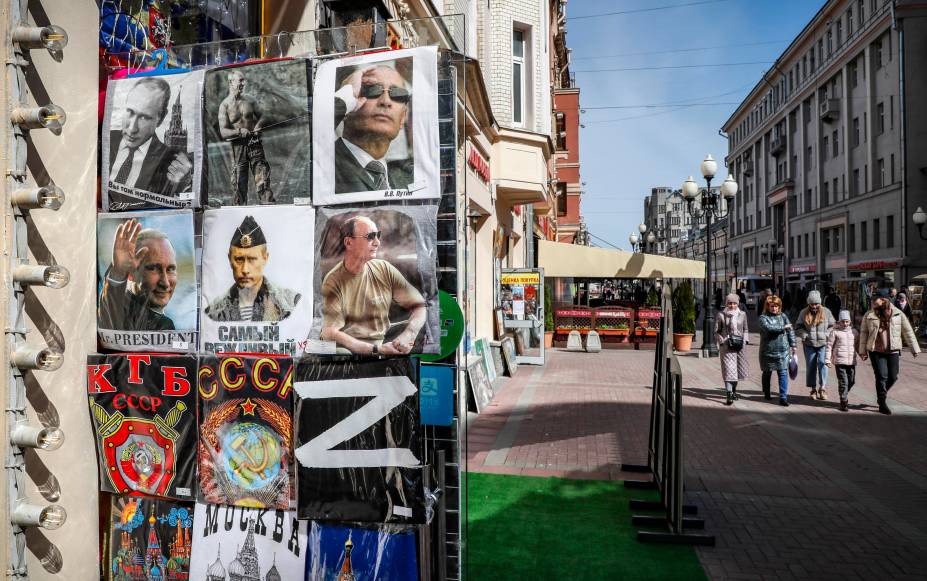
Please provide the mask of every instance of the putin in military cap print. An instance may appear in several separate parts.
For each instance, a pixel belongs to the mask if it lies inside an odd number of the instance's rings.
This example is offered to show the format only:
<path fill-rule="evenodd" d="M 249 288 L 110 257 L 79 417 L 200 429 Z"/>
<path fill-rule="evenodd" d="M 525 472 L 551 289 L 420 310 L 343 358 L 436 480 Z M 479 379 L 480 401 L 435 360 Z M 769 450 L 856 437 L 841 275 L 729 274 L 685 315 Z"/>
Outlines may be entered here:
<path fill-rule="evenodd" d="M 235 283 L 223 295 L 210 303 L 205 312 L 210 319 L 217 321 L 240 321 L 277 322 L 287 318 L 301 299 L 300 293 L 276 285 L 264 276 L 264 270 L 270 257 L 265 236 L 260 226 L 254 218 L 248 215 L 234 232 L 228 251 L 229 263 Z"/>

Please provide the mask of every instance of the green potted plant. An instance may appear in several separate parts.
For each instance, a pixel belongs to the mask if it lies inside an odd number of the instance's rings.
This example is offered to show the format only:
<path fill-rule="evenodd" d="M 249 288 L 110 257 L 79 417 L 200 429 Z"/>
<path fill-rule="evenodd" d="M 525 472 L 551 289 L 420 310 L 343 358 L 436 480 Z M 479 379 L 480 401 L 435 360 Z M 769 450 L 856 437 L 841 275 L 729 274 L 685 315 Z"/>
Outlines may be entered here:
<path fill-rule="evenodd" d="M 649 307 L 655 307 L 659 306 L 660 302 L 659 295 L 655 287 L 651 287 L 647 295 L 645 305 Z"/>
<path fill-rule="evenodd" d="M 554 330 L 554 313 L 551 288 L 547 285 L 544 286 L 544 315 L 545 337 L 545 348 L 553 348 Z"/>
<path fill-rule="evenodd" d="M 672 292 L 673 320 L 673 344 L 675 350 L 686 352 L 690 350 L 695 331 L 695 309 L 694 298 L 691 283 L 687 280 L 679 284 Z"/>

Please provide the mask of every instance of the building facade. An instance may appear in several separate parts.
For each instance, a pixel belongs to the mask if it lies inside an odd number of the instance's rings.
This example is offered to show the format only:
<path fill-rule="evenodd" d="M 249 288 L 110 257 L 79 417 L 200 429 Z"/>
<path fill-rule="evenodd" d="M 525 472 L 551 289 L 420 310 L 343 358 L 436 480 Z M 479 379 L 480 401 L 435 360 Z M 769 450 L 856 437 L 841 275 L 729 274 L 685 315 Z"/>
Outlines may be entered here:
<path fill-rule="evenodd" d="M 762 251 L 772 239 L 784 248 L 783 265 L 776 264 L 777 288 L 793 291 L 813 285 L 829 286 L 839 279 L 876 277 L 899 284 L 915 270 L 908 256 L 911 207 L 910 168 L 904 157 L 904 115 L 923 106 L 915 99 L 901 98 L 903 50 L 894 2 L 887 0 L 832 0 L 826 3 L 732 114 L 722 128 L 730 143 L 726 162 L 741 187 L 730 216 L 730 252 L 738 256 L 741 273 L 767 275 L 772 273 L 771 253 Z M 924 73 L 912 67 L 904 79 L 906 84 L 924 83 Z"/>
<path fill-rule="evenodd" d="M 587 238 L 581 234 L 582 217 L 580 208 L 582 193 L 579 152 L 580 106 L 580 90 L 570 69 L 570 52 L 566 40 L 566 3 L 561 0 L 552 0 L 551 14 L 553 18 L 551 25 L 552 36 L 551 69 L 554 114 L 553 119 L 554 164 L 553 183 L 556 194 L 556 234 L 551 239 L 566 243 L 583 243 Z"/>

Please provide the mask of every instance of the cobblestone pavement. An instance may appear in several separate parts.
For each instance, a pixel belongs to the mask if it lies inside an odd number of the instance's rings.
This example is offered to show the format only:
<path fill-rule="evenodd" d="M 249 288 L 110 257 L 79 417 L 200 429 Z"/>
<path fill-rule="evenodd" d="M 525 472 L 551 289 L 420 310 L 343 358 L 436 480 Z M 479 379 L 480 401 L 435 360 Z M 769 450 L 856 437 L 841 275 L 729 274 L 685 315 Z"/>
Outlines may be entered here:
<path fill-rule="evenodd" d="M 698 549 L 700 560 L 710 579 L 927 579 L 927 355 L 914 360 L 908 352 L 902 356 L 901 378 L 888 395 L 894 416 L 877 413 L 871 367 L 861 362 L 848 414 L 836 410 L 836 377 L 829 378 L 830 402 L 811 401 L 801 375 L 790 386 L 792 406 L 784 408 L 762 397 L 756 347 L 747 346 L 752 374 L 737 390 L 745 396 L 733 406 L 725 407 L 717 359 L 701 359 L 693 354 L 679 357 L 683 369 L 686 481 L 686 498 L 706 521 L 706 531 L 717 536 L 717 546 Z M 484 413 L 470 418 L 468 467 L 470 471 L 593 479 L 640 478 L 620 471 L 621 462 L 640 463 L 645 458 L 653 358 L 653 351 L 608 350 L 594 355 L 552 350 L 545 367 L 521 366 Z"/>

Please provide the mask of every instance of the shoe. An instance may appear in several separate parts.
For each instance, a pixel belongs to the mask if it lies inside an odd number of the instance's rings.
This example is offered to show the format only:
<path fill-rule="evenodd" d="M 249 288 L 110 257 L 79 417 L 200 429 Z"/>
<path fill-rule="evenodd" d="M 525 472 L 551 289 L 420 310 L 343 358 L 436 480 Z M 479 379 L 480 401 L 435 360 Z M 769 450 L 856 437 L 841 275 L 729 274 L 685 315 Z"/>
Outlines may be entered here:
<path fill-rule="evenodd" d="M 763 393 L 764 393 L 764 397 L 766 400 L 770 400 L 771 398 L 771 396 L 770 389 L 766 388 L 764 388 Z"/>
<path fill-rule="evenodd" d="M 819 400 L 823 400 L 821 401 L 827 400 L 827 395 L 826 390 L 822 388 L 822 389 L 819 390 L 818 394 Z"/>
<path fill-rule="evenodd" d="M 789 407 L 790 403 L 789 405 L 788 399 L 780 399 L 780 405 L 784 407 Z"/>
<path fill-rule="evenodd" d="M 725 405 L 729 406 L 733 404 L 735 399 L 733 394 L 731 392 L 727 392 Z"/>
<path fill-rule="evenodd" d="M 734 400 L 738 400 L 740 399 L 740 395 L 737 392 L 735 388 L 732 393 L 732 396 Z"/>
<path fill-rule="evenodd" d="M 843 412 L 847 412 L 848 410 L 848 401 L 846 400 L 841 400 L 839 407 L 839 410 Z"/>
<path fill-rule="evenodd" d="M 811 389 L 810 396 L 811 399 L 813 400 L 817 400 L 818 398 L 818 393 L 816 389 Z"/>
<path fill-rule="evenodd" d="M 891 410 L 884 401 L 880 401 L 879 404 L 879 412 L 885 415 L 892 415 L 892 411 Z"/>

